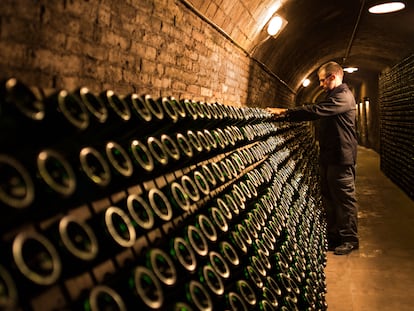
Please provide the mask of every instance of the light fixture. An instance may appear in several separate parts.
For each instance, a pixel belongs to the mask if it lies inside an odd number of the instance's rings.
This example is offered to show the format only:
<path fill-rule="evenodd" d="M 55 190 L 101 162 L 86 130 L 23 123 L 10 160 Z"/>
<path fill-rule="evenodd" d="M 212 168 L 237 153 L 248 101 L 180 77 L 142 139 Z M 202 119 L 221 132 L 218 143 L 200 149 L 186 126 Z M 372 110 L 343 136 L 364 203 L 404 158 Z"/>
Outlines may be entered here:
<path fill-rule="evenodd" d="M 306 88 L 308 85 L 309 87 L 309 85 L 311 81 L 307 78 L 303 80 L 302 85 L 302 86 Z"/>
<path fill-rule="evenodd" d="M 358 69 L 357 67 L 345 67 L 343 70 L 348 73 L 352 73 L 359 70 Z"/>
<path fill-rule="evenodd" d="M 283 18 L 280 16 L 276 14 L 271 17 L 265 24 L 267 32 L 267 36 L 263 38 L 260 42 L 256 43 L 251 49 L 249 53 L 251 55 L 253 55 L 259 46 L 260 46 L 265 42 L 271 37 L 276 38 L 282 30 L 286 26 L 288 22 Z M 263 29 L 264 31 L 264 26 Z"/>
<path fill-rule="evenodd" d="M 371 13 L 376 14 L 381 14 L 395 12 L 401 10 L 405 8 L 405 4 L 403 2 L 399 1 L 394 1 L 396 2 L 390 2 L 380 3 L 372 6 L 367 10 Z"/>
<path fill-rule="evenodd" d="M 271 36 L 275 37 L 286 25 L 287 23 L 287 21 L 280 16 L 279 15 L 275 15 L 275 16 L 271 18 L 268 24 L 267 29 L 267 33 Z"/>

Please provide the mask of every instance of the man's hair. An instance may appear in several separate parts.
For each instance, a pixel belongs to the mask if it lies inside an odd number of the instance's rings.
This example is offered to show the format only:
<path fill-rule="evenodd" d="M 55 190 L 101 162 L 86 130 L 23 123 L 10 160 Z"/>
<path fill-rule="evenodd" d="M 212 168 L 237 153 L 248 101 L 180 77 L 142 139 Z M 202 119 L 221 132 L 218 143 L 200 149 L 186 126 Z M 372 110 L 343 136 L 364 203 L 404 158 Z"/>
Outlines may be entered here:
<path fill-rule="evenodd" d="M 318 71 L 318 75 L 322 72 L 324 72 L 326 77 L 327 75 L 334 74 L 340 76 L 342 80 L 344 74 L 342 68 L 338 63 L 331 61 L 324 64 L 320 67 Z"/>

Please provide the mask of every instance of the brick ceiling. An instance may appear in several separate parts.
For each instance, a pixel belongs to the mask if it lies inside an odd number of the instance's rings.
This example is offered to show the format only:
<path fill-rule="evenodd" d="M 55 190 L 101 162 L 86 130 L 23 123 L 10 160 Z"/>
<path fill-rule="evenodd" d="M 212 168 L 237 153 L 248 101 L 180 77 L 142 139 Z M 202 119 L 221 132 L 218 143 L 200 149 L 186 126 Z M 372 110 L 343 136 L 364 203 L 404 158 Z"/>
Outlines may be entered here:
<path fill-rule="evenodd" d="M 315 75 L 315 70 L 323 63 L 332 59 L 346 65 L 358 66 L 360 70 L 351 77 L 356 80 L 361 79 L 367 74 L 376 75 L 414 52 L 414 4 L 410 1 L 406 1 L 406 10 L 387 14 L 375 15 L 368 12 L 369 0 L 349 0 L 337 1 L 315 0 L 186 0 L 207 18 L 219 27 L 233 40 L 249 53 L 254 49 L 253 57 L 257 58 L 295 90 L 299 88 L 303 77 Z M 274 13 L 279 14 L 287 20 L 288 24 L 276 38 L 268 38 L 265 29 L 266 23 Z"/>

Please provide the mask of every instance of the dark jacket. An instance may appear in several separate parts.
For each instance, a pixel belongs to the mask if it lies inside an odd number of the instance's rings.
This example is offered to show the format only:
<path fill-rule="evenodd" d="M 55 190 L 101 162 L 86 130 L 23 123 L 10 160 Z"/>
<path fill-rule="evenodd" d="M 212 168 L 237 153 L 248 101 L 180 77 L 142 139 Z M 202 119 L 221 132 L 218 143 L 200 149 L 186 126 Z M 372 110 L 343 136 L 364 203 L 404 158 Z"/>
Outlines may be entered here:
<path fill-rule="evenodd" d="M 321 164 L 330 165 L 353 165 L 356 163 L 357 145 L 357 140 L 355 119 L 356 115 L 356 104 L 354 96 L 346 84 L 343 83 L 332 90 L 327 94 L 326 99 L 316 104 L 306 105 L 288 110 L 286 116 L 289 121 L 308 121 L 320 119 L 319 135 L 320 155 L 320 160 Z"/>

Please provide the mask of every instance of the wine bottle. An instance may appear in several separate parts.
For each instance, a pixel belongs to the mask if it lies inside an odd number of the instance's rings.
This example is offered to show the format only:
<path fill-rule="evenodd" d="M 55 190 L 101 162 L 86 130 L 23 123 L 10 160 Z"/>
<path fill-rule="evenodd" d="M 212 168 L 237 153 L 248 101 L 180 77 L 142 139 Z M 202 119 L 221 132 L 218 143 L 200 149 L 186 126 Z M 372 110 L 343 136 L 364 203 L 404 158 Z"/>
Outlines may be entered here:
<path fill-rule="evenodd" d="M 57 145 L 66 144 L 70 141 L 76 140 L 80 135 L 86 131 L 90 124 L 90 114 L 81 100 L 74 94 L 65 89 L 59 89 L 44 98 L 46 108 L 44 122 L 46 126 L 44 129 L 44 136 L 40 138 L 44 141 L 46 136 L 48 144 L 55 144 Z"/>
<path fill-rule="evenodd" d="M 226 218 L 222 212 L 221 211 L 221 210 L 216 207 L 210 207 L 209 210 L 209 217 L 214 225 L 220 231 L 217 231 L 218 238 L 223 235 L 227 233 L 229 229 L 229 225 Z"/>
<path fill-rule="evenodd" d="M 95 263 L 100 251 L 97 236 L 93 230 L 87 222 L 79 219 L 73 215 L 69 214 L 57 220 L 44 229 L 42 233 L 48 236 L 56 248 L 62 261 L 62 275 L 66 278 L 80 274 L 85 272 L 92 268 Z"/>
<path fill-rule="evenodd" d="M 169 105 L 175 110 L 178 115 L 178 122 L 182 123 L 181 121 L 184 121 L 187 115 L 186 116 L 186 111 L 184 106 L 183 105 L 182 101 L 180 101 L 173 96 L 168 96 L 167 98 L 169 102 Z"/>
<path fill-rule="evenodd" d="M 140 121 L 141 124 L 137 123 L 137 128 L 139 124 L 140 125 L 139 129 L 142 129 L 145 133 L 145 125 L 150 123 L 153 117 L 151 111 L 148 106 L 143 97 L 135 93 L 131 93 L 123 97 L 123 99 L 129 106 L 133 114 L 137 116 Z"/>
<path fill-rule="evenodd" d="M 255 308 L 257 305 L 258 301 L 258 297 L 255 292 L 251 284 L 247 280 L 241 279 L 236 282 L 236 286 L 238 294 L 242 297 L 246 304 L 248 308 Z"/>
<path fill-rule="evenodd" d="M 131 222 L 135 229 L 138 238 L 139 237 L 145 235 L 149 231 L 153 229 L 155 225 L 155 216 L 153 211 L 148 201 L 148 200 L 137 194 L 133 193 L 127 196 L 125 202 L 117 202 L 118 206 L 126 208 L 127 212 L 131 219 Z"/>
<path fill-rule="evenodd" d="M 185 285 L 186 291 L 186 296 L 188 300 L 189 303 L 195 308 L 199 310 L 213 310 L 213 302 L 210 295 L 204 285 L 198 281 L 195 280 L 191 280 L 190 282 Z"/>
<path fill-rule="evenodd" d="M 112 185 L 114 186 L 113 191 L 124 188 L 132 183 L 132 177 L 134 172 L 134 168 L 132 160 L 130 156 L 125 148 L 115 141 L 108 141 L 105 145 L 105 154 L 109 164 L 111 168 L 111 174 L 113 177 Z"/>
<path fill-rule="evenodd" d="M 190 224 L 184 228 L 184 232 L 185 236 L 197 257 L 202 258 L 207 256 L 209 252 L 209 247 L 207 239 L 205 238 L 200 229 L 199 229 L 195 226 Z"/>
<path fill-rule="evenodd" d="M 59 152 L 49 149 L 45 149 L 35 156 L 35 154 L 31 154 L 21 160 L 7 155 L 0 155 L 0 166 L 2 173 L 0 178 L 1 182 L 0 193 L 0 201 L 10 208 L 7 219 L 11 217 L 9 220 L 15 219 L 14 225 L 21 223 L 28 219 L 39 219 L 46 215 L 51 215 L 64 211 L 64 206 L 63 202 L 74 194 L 77 183 L 75 173 L 70 163 Z M 52 203 L 55 208 L 57 202 L 61 209 L 51 208 Z M 8 226 L 6 221 L 3 228 Z"/>
<path fill-rule="evenodd" d="M 170 164 L 169 169 L 173 169 L 173 165 L 179 163 L 178 161 L 179 161 L 181 157 L 181 153 L 177 143 L 176 143 L 174 139 L 167 134 L 163 134 L 160 136 L 160 140 L 165 150 L 169 157 L 174 163 L 175 164 Z"/>
<path fill-rule="evenodd" d="M 99 132 L 99 136 L 103 139 L 108 140 L 116 139 L 120 141 L 124 141 L 128 140 L 131 135 L 131 130 L 133 133 L 134 127 L 134 123 L 132 119 L 133 115 L 132 114 L 131 109 L 127 102 L 118 94 L 111 89 L 107 89 L 99 94 L 99 97 L 106 107 L 108 111 L 108 117 L 105 123 L 105 127 Z"/>
<path fill-rule="evenodd" d="M 147 256 L 148 260 L 147 266 L 150 267 L 158 279 L 163 285 L 167 286 L 167 289 L 176 285 L 178 277 L 177 271 L 174 263 L 169 254 L 163 250 L 159 248 L 152 248 L 149 252 Z"/>
<path fill-rule="evenodd" d="M 186 122 L 189 126 L 190 127 L 197 124 L 196 120 L 198 120 L 199 116 L 195 107 L 192 103 L 192 101 L 188 99 L 181 99 L 180 101 L 185 110 L 186 116 Z"/>
<path fill-rule="evenodd" d="M 124 250 L 133 246 L 136 240 L 137 236 L 134 226 L 128 213 L 119 207 L 112 205 L 86 220 L 87 224 L 91 227 L 98 240 L 99 255 L 98 256 L 97 261 L 101 262 L 110 258 L 112 258 Z"/>
<path fill-rule="evenodd" d="M 16 220 L 24 215 L 26 209 L 31 205 L 35 198 L 35 191 L 33 179 L 26 167 L 19 161 L 13 157 L 6 154 L 0 154 L 0 200 L 1 206 L 7 210 L 7 213 L 3 213 L 3 217 L 1 219 L 0 224 L 1 231 L 8 229 L 14 225 Z"/>
<path fill-rule="evenodd" d="M 10 274 L 7 269 L 0 265 L 0 289 L 1 287 L 0 294 L 0 310 L 14 310 L 18 309 L 19 305 L 19 299 L 20 299 L 18 291 L 15 282 Z"/>
<path fill-rule="evenodd" d="M 219 297 L 223 295 L 225 290 L 223 280 L 220 276 L 212 266 L 208 264 L 204 264 L 200 270 L 199 275 L 199 279 L 203 285 L 204 284 L 206 285 L 205 286 L 212 295 L 212 296 L 216 296 Z"/>
<path fill-rule="evenodd" d="M 170 130 L 175 123 L 179 122 L 180 115 L 178 111 L 177 110 L 177 105 L 175 101 L 171 101 L 168 97 L 161 97 L 157 99 L 161 106 L 163 111 L 166 118 L 165 122 L 166 124 L 170 123 L 170 127 L 166 127 L 165 130 Z"/>
<path fill-rule="evenodd" d="M 110 126 L 107 122 L 109 118 L 110 120 L 109 113 L 110 113 L 108 108 L 103 101 L 101 97 L 93 92 L 87 87 L 83 86 L 78 88 L 71 92 L 71 94 L 77 97 L 84 105 L 90 116 L 89 121 L 89 126 L 82 134 L 79 138 L 81 139 L 84 144 L 89 144 L 95 141 L 97 137 L 102 137 L 102 133 L 106 132 L 106 128 Z"/>
<path fill-rule="evenodd" d="M 181 133 L 177 133 L 175 136 L 176 141 L 178 146 L 181 153 L 181 158 L 185 157 L 187 160 L 191 160 L 192 159 L 194 154 L 192 145 L 188 139 L 185 135 Z M 186 162 L 183 163 L 186 164 Z"/>
<path fill-rule="evenodd" d="M 227 294 L 226 295 L 226 299 L 227 305 L 230 309 L 231 310 L 243 310 L 247 311 L 248 310 L 248 306 L 247 305 L 241 296 L 236 292 L 235 292 L 232 291 Z"/>
<path fill-rule="evenodd" d="M 198 214 L 196 217 L 196 227 L 200 229 L 205 238 L 212 243 L 216 242 L 218 238 L 217 231 L 213 223 L 210 219 L 210 218 L 203 214 Z"/>
<path fill-rule="evenodd" d="M 141 142 L 140 140 L 134 139 L 130 144 L 128 151 L 130 153 L 138 176 L 141 175 L 141 173 L 148 174 L 152 173 L 155 167 L 155 164 L 153 156 L 151 152 L 145 143 Z M 138 181 L 140 180 L 139 176 Z"/>
<path fill-rule="evenodd" d="M 0 150 L 3 152 L 7 150 L 18 148 L 23 138 L 28 141 L 26 143 L 32 146 L 38 139 L 37 135 L 42 132 L 43 121 L 45 120 L 46 109 L 41 88 L 30 87 L 15 77 L 11 77 L 0 82 L 0 129 L 2 133 L 13 133 L 13 135 L 1 135 L 0 142 Z"/>
<path fill-rule="evenodd" d="M 67 199 L 75 193 L 77 186 L 77 178 L 74 169 L 69 161 L 65 157 L 63 154 L 55 150 L 49 149 L 43 149 L 37 156 L 36 162 L 38 178 L 41 182 L 37 188 L 38 192 L 37 199 L 39 205 L 44 204 L 50 206 L 53 201 L 55 204 L 57 199 Z"/>
<path fill-rule="evenodd" d="M 81 299 L 76 303 L 74 303 L 74 309 L 86 311 L 96 311 L 111 310 L 128 311 L 127 307 L 121 295 L 116 291 L 110 287 L 106 285 L 97 285 L 91 289 L 86 296 Z"/>
<path fill-rule="evenodd" d="M 195 273 L 198 265 L 197 257 L 195 252 L 188 241 L 182 237 L 176 236 L 170 241 L 169 252 L 176 263 L 177 273 L 179 275 L 184 279 L 186 279 L 186 276 L 190 276 Z"/>
<path fill-rule="evenodd" d="M 19 297 L 32 297 L 39 294 L 57 283 L 61 279 L 62 265 L 61 259 L 55 247 L 49 239 L 41 233 L 31 229 L 22 230 L 6 241 L 2 251 L 2 261 L 12 277 L 18 290 Z"/>

